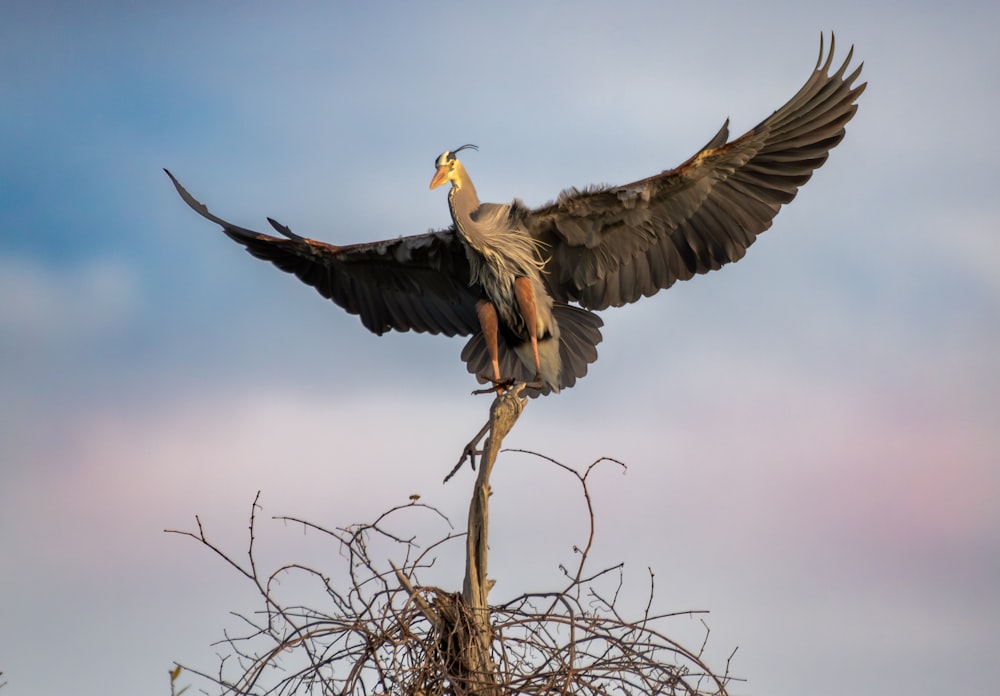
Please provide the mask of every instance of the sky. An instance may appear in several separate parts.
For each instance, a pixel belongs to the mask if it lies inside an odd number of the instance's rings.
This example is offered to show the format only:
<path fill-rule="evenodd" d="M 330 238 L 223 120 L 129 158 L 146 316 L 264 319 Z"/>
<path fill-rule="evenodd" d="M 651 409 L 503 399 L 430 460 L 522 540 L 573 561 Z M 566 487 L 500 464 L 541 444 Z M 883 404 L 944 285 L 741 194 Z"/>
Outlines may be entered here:
<path fill-rule="evenodd" d="M 219 640 L 237 612 L 257 609 L 251 589 L 206 548 L 164 529 L 194 529 L 196 514 L 221 546 L 243 555 L 250 504 L 259 490 L 261 559 L 276 565 L 304 552 L 302 531 L 270 519 L 286 514 L 334 527 L 364 521 L 418 493 L 461 527 L 473 478 L 467 469 L 442 486 L 462 447 L 485 421 L 489 404 L 459 359 L 463 340 L 412 334 L 377 336 L 297 280 L 247 255 L 182 203 L 161 170 L 168 166 L 197 198 L 233 222 L 264 230 L 269 215 L 307 236 L 342 244 L 420 233 L 449 224 L 445 193 L 427 190 L 438 153 L 471 141 L 481 148 L 463 158 L 483 200 L 545 203 L 565 187 L 633 181 L 684 162 L 729 118 L 734 136 L 753 126 L 792 96 L 813 69 L 821 32 L 836 31 L 838 58 L 853 44 L 869 84 L 843 143 L 740 262 L 625 308 L 607 311 L 599 359 L 571 391 L 531 402 L 505 443 L 581 469 L 604 455 L 626 462 L 594 472 L 595 568 L 623 562 L 627 592 L 643 593 L 649 568 L 656 574 L 656 605 L 664 611 L 709 610 L 708 660 L 721 668 L 732 651 L 733 693 L 775 696 L 988 693 L 995 689 L 1000 619 L 1000 247 L 994 127 L 1000 7 L 989 3 L 875 2 L 273 3 L 269 2 L 81 3 L 7 1 L 0 10 L 0 677 L 5 694 L 166 694 L 174 660 L 213 672 Z M 583 503 L 573 480 L 537 458 L 511 452 L 501 458 L 493 475 L 491 562 L 494 601 L 553 586 L 587 533 Z M 441 552 L 442 583 L 461 587 L 461 549 Z"/>

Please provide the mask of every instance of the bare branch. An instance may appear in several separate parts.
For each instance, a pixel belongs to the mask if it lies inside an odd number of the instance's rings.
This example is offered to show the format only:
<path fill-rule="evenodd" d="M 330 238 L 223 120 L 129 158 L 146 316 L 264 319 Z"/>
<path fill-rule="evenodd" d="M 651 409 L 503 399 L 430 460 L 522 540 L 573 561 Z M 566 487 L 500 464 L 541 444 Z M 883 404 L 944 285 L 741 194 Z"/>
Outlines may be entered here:
<path fill-rule="evenodd" d="M 491 632 L 490 650 L 491 678 L 469 657 L 470 643 L 480 623 L 460 594 L 420 583 L 419 574 L 435 562 L 430 550 L 443 551 L 463 534 L 452 534 L 447 519 L 431 506 L 399 505 L 368 523 L 335 530 L 284 515 L 274 520 L 296 523 L 330 536 L 339 546 L 349 584 L 338 589 L 330 578 L 341 573 L 291 563 L 250 579 L 262 594 L 263 608 L 255 618 L 240 616 L 248 630 L 224 639 L 228 652 L 215 675 L 185 667 L 189 672 L 215 684 L 221 694 L 424 694 L 481 694 L 498 689 L 496 693 L 597 695 L 658 693 L 673 696 L 723 696 L 731 680 L 728 660 L 722 677 L 713 674 L 704 661 L 705 641 L 693 652 L 667 636 L 669 628 L 678 618 L 704 615 L 699 611 L 653 613 L 655 579 L 651 570 L 643 615 L 634 620 L 624 617 L 618 607 L 623 571 L 621 563 L 592 573 L 586 567 L 594 523 L 587 482 L 599 459 L 580 473 L 553 461 L 579 479 L 590 516 L 587 544 L 573 552 L 579 563 L 563 588 L 533 592 L 485 609 Z M 272 581 L 277 575 L 301 574 L 319 579 L 329 598 L 329 606 L 302 606 L 281 600 Z M 405 515 L 424 514 L 445 524 L 445 534 L 416 553 L 417 540 L 393 531 Z M 177 532 L 196 539 L 244 575 L 247 570 L 211 543 L 199 520 L 198 533 Z M 373 555 L 372 539 L 380 539 L 399 551 L 383 570 Z M 256 561 L 248 567 L 262 572 Z"/>
<path fill-rule="evenodd" d="M 497 606 L 486 601 L 493 582 L 487 574 L 489 478 L 503 439 L 518 418 L 526 401 L 515 388 L 494 400 L 465 533 L 455 533 L 448 518 L 432 506 L 414 501 L 390 508 L 370 522 L 334 529 L 288 515 L 271 518 L 328 536 L 338 547 L 339 569 L 315 569 L 300 563 L 286 563 L 267 574 L 258 566 L 256 542 L 260 493 L 253 501 L 249 523 L 248 562 L 239 562 L 211 541 L 198 516 L 196 532 L 166 530 L 196 539 L 254 584 L 264 605 L 252 615 L 236 614 L 243 628 L 220 641 L 227 648 L 215 675 L 185 667 L 189 672 L 215 684 L 222 694 L 287 696 L 291 694 L 445 696 L 524 694 L 724 696 L 731 681 L 728 658 L 723 676 L 715 675 L 703 661 L 709 629 L 697 651 L 688 650 L 667 635 L 673 620 L 705 614 L 700 611 L 654 613 L 655 574 L 648 568 L 648 593 L 640 617 L 630 619 L 619 605 L 625 576 L 622 563 L 591 572 L 587 565 L 597 529 L 588 478 L 605 461 L 626 470 L 622 461 L 600 457 L 581 472 L 537 453 L 512 450 L 541 458 L 576 478 L 588 516 L 585 544 L 574 546 L 572 570 L 564 569 L 565 585 L 556 589 L 528 592 Z M 466 574 L 462 594 L 420 583 L 420 574 L 435 565 L 436 554 L 457 548 L 450 543 L 465 536 Z M 327 600 L 317 605 L 283 598 L 284 579 L 298 577 L 318 582 Z M 397 531 L 412 528 L 413 515 L 426 515 L 447 527 L 430 543 L 421 547 L 416 535 Z"/>
<path fill-rule="evenodd" d="M 414 588 L 406 576 L 395 564 L 390 561 L 390 563 L 399 580 L 401 585 L 404 587 L 425 617 L 429 620 L 435 629 L 440 630 L 443 625 L 442 619 L 438 612 L 434 611 L 426 601 Z"/>

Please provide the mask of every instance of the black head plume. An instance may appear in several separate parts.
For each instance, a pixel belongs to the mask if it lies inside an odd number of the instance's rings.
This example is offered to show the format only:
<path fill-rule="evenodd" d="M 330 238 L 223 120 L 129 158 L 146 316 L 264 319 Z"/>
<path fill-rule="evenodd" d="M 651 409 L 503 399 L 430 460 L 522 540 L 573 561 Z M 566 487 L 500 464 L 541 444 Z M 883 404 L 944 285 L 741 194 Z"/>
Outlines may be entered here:
<path fill-rule="evenodd" d="M 470 149 L 478 151 L 478 146 L 474 144 L 465 144 L 451 151 L 452 156 L 461 151 L 465 149 Z"/>
<path fill-rule="evenodd" d="M 478 150 L 478 146 L 471 144 L 466 144 L 451 151 L 446 151 L 440 155 L 436 161 L 435 166 L 439 167 L 455 160 L 456 158 L 455 154 L 461 150 L 468 149 Z"/>

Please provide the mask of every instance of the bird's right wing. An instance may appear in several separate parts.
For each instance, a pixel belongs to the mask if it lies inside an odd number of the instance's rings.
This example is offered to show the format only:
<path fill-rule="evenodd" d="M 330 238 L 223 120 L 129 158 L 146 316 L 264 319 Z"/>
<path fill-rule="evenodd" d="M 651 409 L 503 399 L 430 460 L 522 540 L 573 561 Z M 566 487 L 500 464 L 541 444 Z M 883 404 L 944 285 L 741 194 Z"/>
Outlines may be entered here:
<path fill-rule="evenodd" d="M 865 83 L 855 84 L 862 68 L 847 72 L 854 51 L 850 51 L 839 69 L 833 70 L 833 38 L 826 56 L 822 42 L 816 68 L 796 95 L 772 115 L 740 137 L 728 142 L 728 129 L 725 125 L 704 148 L 677 168 L 622 186 L 565 191 L 556 202 L 531 211 L 518 204 L 516 208 L 526 232 L 549 249 L 545 280 L 556 301 L 576 301 L 589 310 L 628 304 L 681 281 L 741 259 L 758 235 L 768 229 L 782 205 L 789 203 L 845 135 L 845 126 L 854 114 Z"/>
<path fill-rule="evenodd" d="M 350 313 L 358 315 L 366 328 L 379 335 L 391 330 L 425 332 L 450 336 L 475 334 L 480 328 L 475 308 L 478 293 L 470 284 L 465 252 L 453 229 L 371 243 L 337 246 L 302 237 L 268 217 L 269 222 L 282 237 L 267 235 L 235 225 L 211 213 L 205 205 L 191 196 L 170 172 L 165 170 L 183 200 L 197 213 L 222 227 L 224 233 L 257 257 L 271 262 L 280 269 L 293 274 Z"/>

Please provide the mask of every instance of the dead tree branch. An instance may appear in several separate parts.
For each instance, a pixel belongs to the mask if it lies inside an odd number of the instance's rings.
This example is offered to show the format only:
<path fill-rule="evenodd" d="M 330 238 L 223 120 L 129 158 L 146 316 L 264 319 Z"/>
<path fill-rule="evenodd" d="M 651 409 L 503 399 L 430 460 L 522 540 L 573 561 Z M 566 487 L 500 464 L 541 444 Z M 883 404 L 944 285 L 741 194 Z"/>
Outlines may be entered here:
<path fill-rule="evenodd" d="M 255 545 L 260 495 L 252 504 L 249 526 L 248 562 L 238 562 L 212 540 L 197 517 L 197 532 L 167 530 L 196 539 L 253 583 L 263 603 L 253 614 L 237 614 L 244 628 L 220 641 L 227 651 L 214 674 L 183 667 L 216 685 L 220 694 L 312 694 L 438 696 L 495 696 L 515 694 L 726 696 L 729 663 L 722 675 L 715 675 L 703 661 L 704 643 L 694 652 L 668 636 L 671 622 L 705 612 L 654 612 L 654 572 L 649 571 L 648 595 L 639 616 L 629 618 L 619 605 L 624 570 L 621 564 L 591 572 L 587 567 L 596 525 L 589 484 L 590 475 L 601 463 L 624 464 L 607 458 L 593 462 L 581 472 L 549 458 L 540 457 L 577 478 L 589 516 L 586 543 L 572 547 L 576 562 L 564 571 L 566 584 L 554 590 L 528 592 L 496 606 L 487 602 L 492 583 L 487 574 L 489 478 L 503 439 L 524 408 L 524 400 L 515 393 L 493 402 L 485 447 L 470 506 L 465 546 L 466 575 L 461 594 L 421 583 L 420 576 L 435 564 L 438 552 L 454 554 L 458 537 L 445 516 L 433 506 L 415 503 L 394 507 L 367 524 L 335 529 L 288 516 L 272 518 L 330 538 L 340 547 L 341 568 L 317 570 L 300 563 L 287 563 L 266 574 L 261 570 Z M 291 576 L 317 585 L 325 600 L 312 604 L 282 596 L 283 580 Z M 414 535 L 396 531 L 413 527 L 416 514 L 444 524 L 443 534 L 427 547 L 420 547 Z"/>

